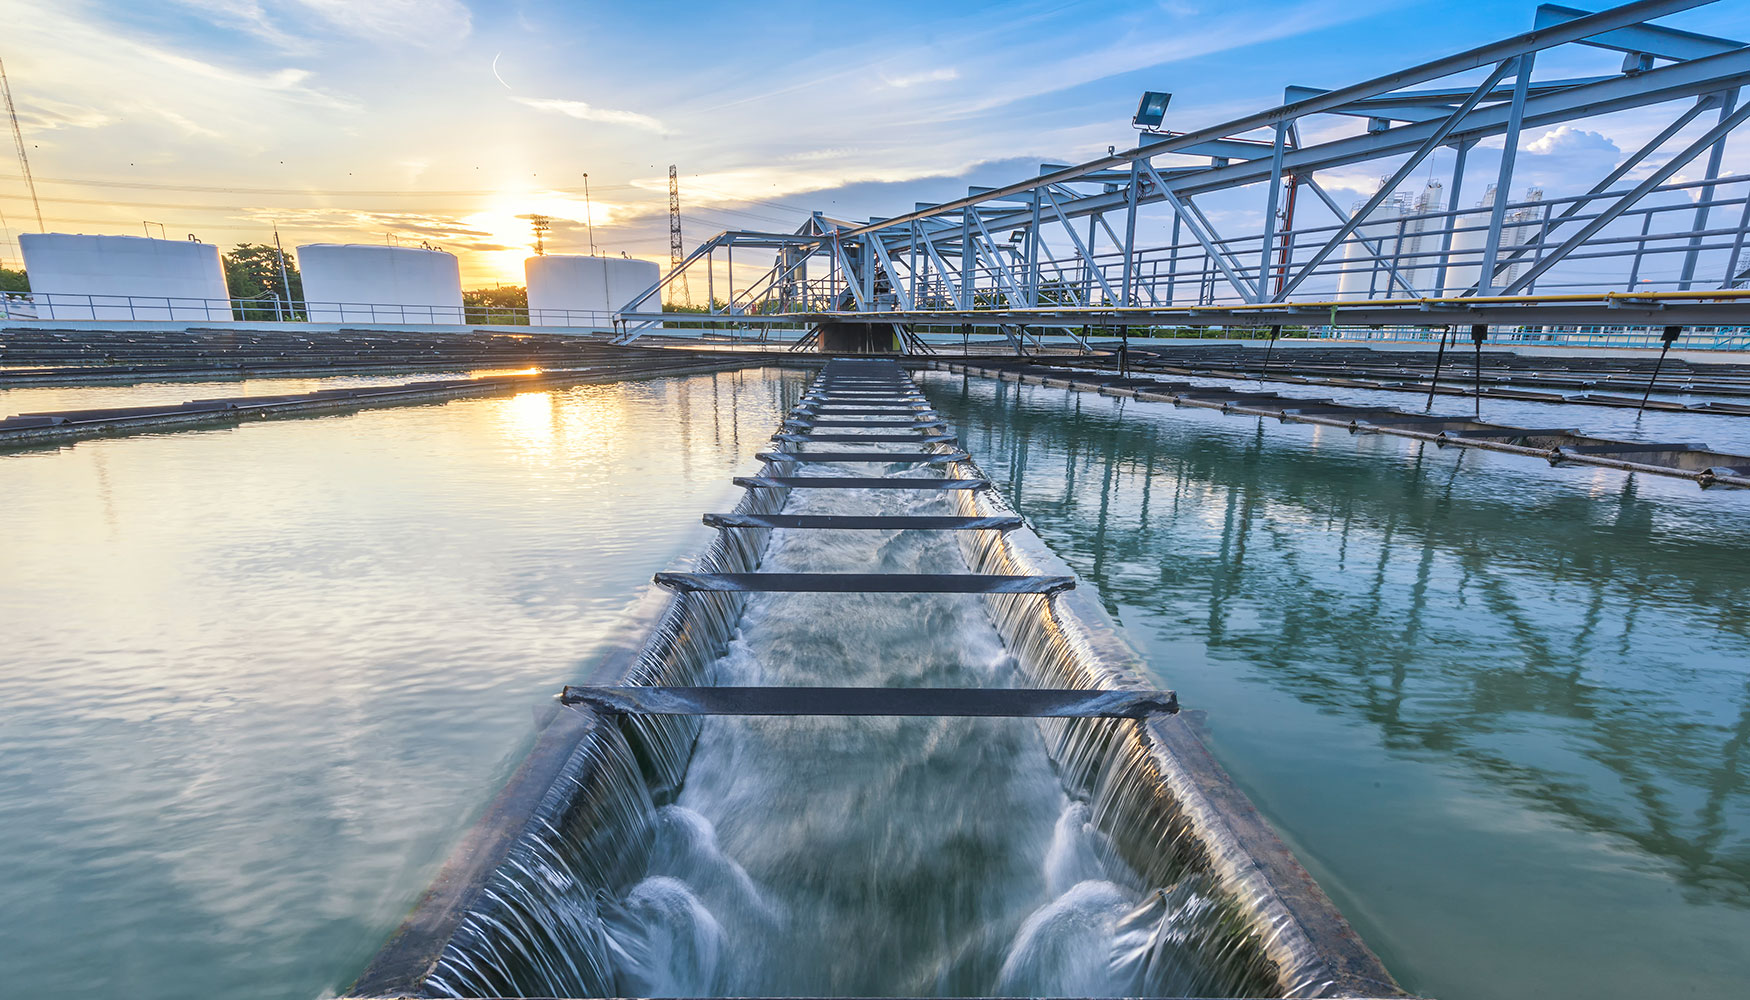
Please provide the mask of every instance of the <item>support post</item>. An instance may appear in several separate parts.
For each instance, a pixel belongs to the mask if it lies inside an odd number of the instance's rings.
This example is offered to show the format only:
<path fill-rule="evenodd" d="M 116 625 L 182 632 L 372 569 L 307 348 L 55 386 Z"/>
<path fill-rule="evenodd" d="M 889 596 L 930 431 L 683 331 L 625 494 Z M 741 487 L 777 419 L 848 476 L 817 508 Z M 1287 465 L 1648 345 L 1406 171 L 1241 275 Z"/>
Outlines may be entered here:
<path fill-rule="evenodd" d="M 1436 362 L 1429 388 L 1427 403 L 1425 407 L 1425 412 L 1431 411 L 1441 371 L 1444 355 L 1450 335 L 1451 327 L 1443 327 L 1437 353 Z"/>
<path fill-rule="evenodd" d="M 1481 347 L 1486 338 L 1488 327 L 1484 324 L 1472 325 L 1471 334 L 1473 342 L 1474 360 L 1473 375 L 1474 379 L 1475 407 L 1474 412 L 1476 416 L 1480 417 L 1481 382 L 1480 377 L 1480 355 Z"/>
<path fill-rule="evenodd" d="M 1124 258 L 1122 282 L 1123 306 L 1134 305 L 1135 238 L 1138 198 L 1142 175 L 1140 159 L 1131 163 L 1131 177 L 1126 196 L 1126 218 L 1125 239 L 1123 248 Z M 1175 215 L 1175 227 L 1177 224 L 1177 215 Z"/>
<path fill-rule="evenodd" d="M 1262 241 L 1262 247 L 1257 287 L 1258 300 L 1262 302 L 1269 293 L 1267 285 L 1273 261 L 1278 207 L 1281 194 L 1281 188 L 1284 152 L 1289 121 L 1277 123 L 1274 137 Z"/>
<path fill-rule="evenodd" d="M 971 225 L 973 207 L 969 206 L 961 211 L 961 249 L 962 253 L 960 295 L 960 309 L 969 311 L 974 307 L 976 279 L 975 253 L 972 240 Z"/>
<path fill-rule="evenodd" d="M 1662 332 L 1662 347 L 1654 370 L 1643 392 L 1643 397 L 1637 410 L 1637 414 L 1643 412 L 1650 396 L 1651 391 L 1660 373 L 1664 361 L 1669 350 L 1681 333 L 1682 327 L 1677 325 L 1665 326 Z"/>
<path fill-rule="evenodd" d="M 1702 238 L 1699 233 L 1705 230 L 1716 190 L 1714 182 L 1718 177 L 1722 159 L 1728 137 L 1723 135 L 1714 143 L 1708 158 L 1705 178 L 1707 182 L 1699 191 L 1698 204 L 1692 226 L 1692 231 L 1684 261 L 1678 287 L 1679 291 L 1688 291 L 1692 287 Z M 1720 120 L 1724 121 L 1734 110 L 1738 97 L 1738 91 L 1734 88 L 1725 95 L 1721 103 Z"/>
<path fill-rule="evenodd" d="M 1026 305 L 1036 308 L 1039 304 L 1040 271 L 1039 266 L 1039 241 L 1041 237 L 1041 215 L 1042 201 L 1039 190 L 1032 191 L 1032 214 L 1026 240 L 1027 256 L 1026 265 L 1027 269 L 1023 286 L 1026 296 Z"/>
<path fill-rule="evenodd" d="M 1533 53 L 1525 53 L 1515 57 L 1517 71 L 1496 187 L 1496 194 L 1479 274 L 1478 295 L 1488 295 L 1494 288 L 1494 275 L 1499 254 L 1503 228 L 1523 118 L 1524 106 L 1533 63 Z"/>

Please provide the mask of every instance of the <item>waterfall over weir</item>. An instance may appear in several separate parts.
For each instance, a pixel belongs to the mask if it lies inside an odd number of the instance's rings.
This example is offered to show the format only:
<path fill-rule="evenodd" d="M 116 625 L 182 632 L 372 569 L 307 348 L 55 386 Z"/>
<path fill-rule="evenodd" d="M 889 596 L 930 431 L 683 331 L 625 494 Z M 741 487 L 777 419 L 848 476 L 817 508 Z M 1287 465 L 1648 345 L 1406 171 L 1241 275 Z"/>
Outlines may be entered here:
<path fill-rule="evenodd" d="M 1076 707 L 1049 717 L 929 714 L 930 689 L 1068 689 L 1144 694 L 1134 656 L 1092 601 L 1071 591 L 1062 566 L 1002 504 L 893 363 L 831 361 L 755 478 L 692 573 L 659 575 L 675 592 L 652 622 L 645 644 L 608 667 L 620 688 L 694 689 L 917 689 L 925 711 L 888 717 L 843 708 L 851 692 L 794 692 L 820 707 L 777 714 L 657 714 L 568 698 L 529 756 L 405 924 L 352 989 L 353 996 L 565 997 L 796 996 L 1402 996 L 1388 975 L 1216 765 L 1181 716 L 1112 717 Z"/>

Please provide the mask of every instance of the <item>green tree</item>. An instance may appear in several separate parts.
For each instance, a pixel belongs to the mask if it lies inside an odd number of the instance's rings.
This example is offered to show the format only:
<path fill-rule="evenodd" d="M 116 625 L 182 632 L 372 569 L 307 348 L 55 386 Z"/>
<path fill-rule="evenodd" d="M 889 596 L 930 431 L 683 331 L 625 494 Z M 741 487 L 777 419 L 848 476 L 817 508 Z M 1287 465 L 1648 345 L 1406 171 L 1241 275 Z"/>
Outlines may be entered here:
<path fill-rule="evenodd" d="M 278 299 L 285 316 L 292 316 L 297 303 L 302 303 L 303 297 L 301 278 L 292 255 L 285 254 L 285 276 L 291 288 L 285 288 L 281 275 L 280 253 L 274 246 L 245 243 L 238 245 L 223 256 L 226 280 L 232 300 L 258 300 L 252 303 L 234 302 L 234 315 L 239 319 L 263 319 L 274 314 L 273 299 Z"/>
<path fill-rule="evenodd" d="M 26 272 L 22 269 L 13 270 L 0 265 L 0 293 L 22 293 L 29 292 L 30 288 Z"/>
<path fill-rule="evenodd" d="M 528 322 L 526 289 L 522 286 L 498 286 L 490 288 L 463 291 L 465 322 L 472 324 L 520 325 Z"/>

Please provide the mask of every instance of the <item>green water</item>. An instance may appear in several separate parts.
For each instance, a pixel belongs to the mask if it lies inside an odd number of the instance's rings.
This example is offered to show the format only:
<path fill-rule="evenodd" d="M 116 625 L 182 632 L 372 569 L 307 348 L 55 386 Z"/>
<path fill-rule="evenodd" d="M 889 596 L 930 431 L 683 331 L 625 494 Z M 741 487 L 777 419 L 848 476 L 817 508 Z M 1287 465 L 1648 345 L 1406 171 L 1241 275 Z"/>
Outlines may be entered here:
<path fill-rule="evenodd" d="M 1207 711 L 1212 747 L 1407 988 L 1445 998 L 1743 996 L 1750 976 L 1750 522 L 1750 495 L 1598 470 L 1550 470 L 1544 463 L 1086 394 L 938 374 L 919 379 L 972 454 L 1051 545 L 1093 587 L 1186 707 Z"/>
<path fill-rule="evenodd" d="M 740 496 L 729 477 L 746 470 L 801 386 L 799 375 L 754 372 L 575 389 L 194 432 L 90 441 L 57 451 L 0 454 L 0 630 L 0 997 L 307 998 L 344 989 L 430 880 L 435 867 L 524 750 L 537 711 L 564 682 L 576 680 L 652 572 L 700 549 L 709 538 L 699 513 L 730 508 Z"/>

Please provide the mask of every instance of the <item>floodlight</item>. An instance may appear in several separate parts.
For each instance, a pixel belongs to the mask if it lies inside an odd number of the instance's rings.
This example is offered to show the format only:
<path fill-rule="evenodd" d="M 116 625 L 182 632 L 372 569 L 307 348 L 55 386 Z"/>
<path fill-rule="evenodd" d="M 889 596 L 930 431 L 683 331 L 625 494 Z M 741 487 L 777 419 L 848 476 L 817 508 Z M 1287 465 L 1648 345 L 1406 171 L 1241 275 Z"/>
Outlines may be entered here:
<path fill-rule="evenodd" d="M 1142 130 L 1158 130 L 1162 125 L 1167 108 L 1172 96 L 1170 93 L 1149 91 L 1143 94 L 1133 121 L 1133 126 Z"/>

